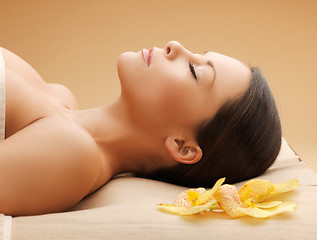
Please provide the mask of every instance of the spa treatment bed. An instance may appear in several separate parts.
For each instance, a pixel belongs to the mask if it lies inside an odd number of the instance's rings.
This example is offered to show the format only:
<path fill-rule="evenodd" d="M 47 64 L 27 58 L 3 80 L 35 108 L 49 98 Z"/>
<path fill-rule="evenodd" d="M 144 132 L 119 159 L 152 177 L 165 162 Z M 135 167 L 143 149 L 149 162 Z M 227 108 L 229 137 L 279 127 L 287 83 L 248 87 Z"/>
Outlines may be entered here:
<path fill-rule="evenodd" d="M 296 211 L 284 213 L 265 219 L 260 219 L 248 217 L 233 219 L 223 213 L 219 212 L 189 216 L 182 216 L 165 213 L 157 208 L 157 203 L 172 203 L 180 192 L 189 189 L 171 184 L 125 175 L 117 176 L 96 192 L 83 200 L 67 212 L 35 216 L 19 217 L 1 216 L 2 240 L 17 240 L 28 239 L 33 240 L 54 239 L 122 239 L 126 240 L 131 239 L 145 240 L 150 239 L 184 239 L 188 240 L 199 239 L 287 239 L 316 239 L 317 233 L 317 174 L 307 167 L 303 161 L 297 156 L 283 139 L 281 151 L 274 165 L 264 174 L 258 178 L 277 183 L 296 178 L 301 186 L 293 191 L 279 195 L 279 201 L 294 201 L 297 205 Z M 238 189 L 243 185 L 242 181 L 236 185 Z"/>

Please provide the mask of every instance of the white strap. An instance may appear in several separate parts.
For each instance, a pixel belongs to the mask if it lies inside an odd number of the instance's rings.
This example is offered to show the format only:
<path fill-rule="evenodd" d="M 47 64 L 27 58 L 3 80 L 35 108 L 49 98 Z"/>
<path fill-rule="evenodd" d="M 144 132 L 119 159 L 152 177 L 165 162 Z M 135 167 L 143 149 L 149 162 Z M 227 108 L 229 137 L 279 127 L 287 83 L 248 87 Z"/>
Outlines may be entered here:
<path fill-rule="evenodd" d="M 4 59 L 2 55 L 1 48 L 0 49 L 0 142 L 5 139 L 5 106 L 6 108 L 5 99 L 5 64 Z"/>
<path fill-rule="evenodd" d="M 11 234 L 12 218 L 11 216 L 7 216 L 3 214 L 0 214 L 0 240 L 10 240 L 11 238 Z"/>
<path fill-rule="evenodd" d="M 2 240 L 10 240 L 11 238 L 11 231 L 12 221 L 12 217 L 10 216 L 4 216 L 3 231 L 3 233 Z"/>

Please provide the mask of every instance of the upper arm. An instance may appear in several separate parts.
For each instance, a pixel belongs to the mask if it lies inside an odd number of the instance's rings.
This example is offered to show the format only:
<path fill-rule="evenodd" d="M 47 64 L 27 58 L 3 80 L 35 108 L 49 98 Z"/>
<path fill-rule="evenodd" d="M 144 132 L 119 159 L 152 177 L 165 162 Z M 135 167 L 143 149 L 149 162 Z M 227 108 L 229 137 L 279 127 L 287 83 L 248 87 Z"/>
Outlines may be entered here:
<path fill-rule="evenodd" d="M 68 121 L 55 118 L 41 120 L 27 127 L 0 143 L 0 212 L 12 215 L 29 215 L 60 211 L 67 209 L 82 199 L 90 190 L 96 180 L 100 163 L 98 152 L 93 140 L 89 138 L 87 133 Z"/>

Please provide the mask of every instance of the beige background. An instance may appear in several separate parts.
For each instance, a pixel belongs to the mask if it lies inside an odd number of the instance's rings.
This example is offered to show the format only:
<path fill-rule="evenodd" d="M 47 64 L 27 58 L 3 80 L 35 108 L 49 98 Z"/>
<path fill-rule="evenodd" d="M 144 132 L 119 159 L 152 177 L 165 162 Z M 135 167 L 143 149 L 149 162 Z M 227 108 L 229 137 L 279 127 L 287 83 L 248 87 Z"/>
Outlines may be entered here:
<path fill-rule="evenodd" d="M 192 51 L 199 53 L 209 50 L 219 52 L 239 59 L 248 64 L 259 66 L 267 78 L 276 99 L 282 122 L 284 136 L 295 151 L 310 167 L 317 171 L 317 98 L 315 93 L 317 89 L 317 45 L 317 0 L 268 0 L 264 1 L 250 0 L 218 0 L 164 1 L 137 0 L 129 1 L 116 0 L 111 1 L 103 0 L 19 0 L 0 0 L 0 46 L 7 48 L 19 55 L 32 65 L 47 82 L 59 82 L 70 88 L 78 98 L 81 108 L 97 106 L 109 101 L 121 93 L 116 71 L 116 59 L 122 51 L 138 51 L 143 48 L 162 47 L 170 40 L 176 40 Z"/>

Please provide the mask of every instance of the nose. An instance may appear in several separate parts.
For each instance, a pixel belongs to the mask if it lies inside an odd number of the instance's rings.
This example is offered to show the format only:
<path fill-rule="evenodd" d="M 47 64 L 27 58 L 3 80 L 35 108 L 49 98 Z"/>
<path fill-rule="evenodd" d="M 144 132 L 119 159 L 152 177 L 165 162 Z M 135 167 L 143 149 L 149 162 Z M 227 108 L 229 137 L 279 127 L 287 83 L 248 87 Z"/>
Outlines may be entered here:
<path fill-rule="evenodd" d="M 180 42 L 174 41 L 170 41 L 165 47 L 165 54 L 168 59 L 172 60 L 176 58 L 178 56 L 183 54 L 186 55 L 190 55 L 192 54 L 179 43 Z"/>

